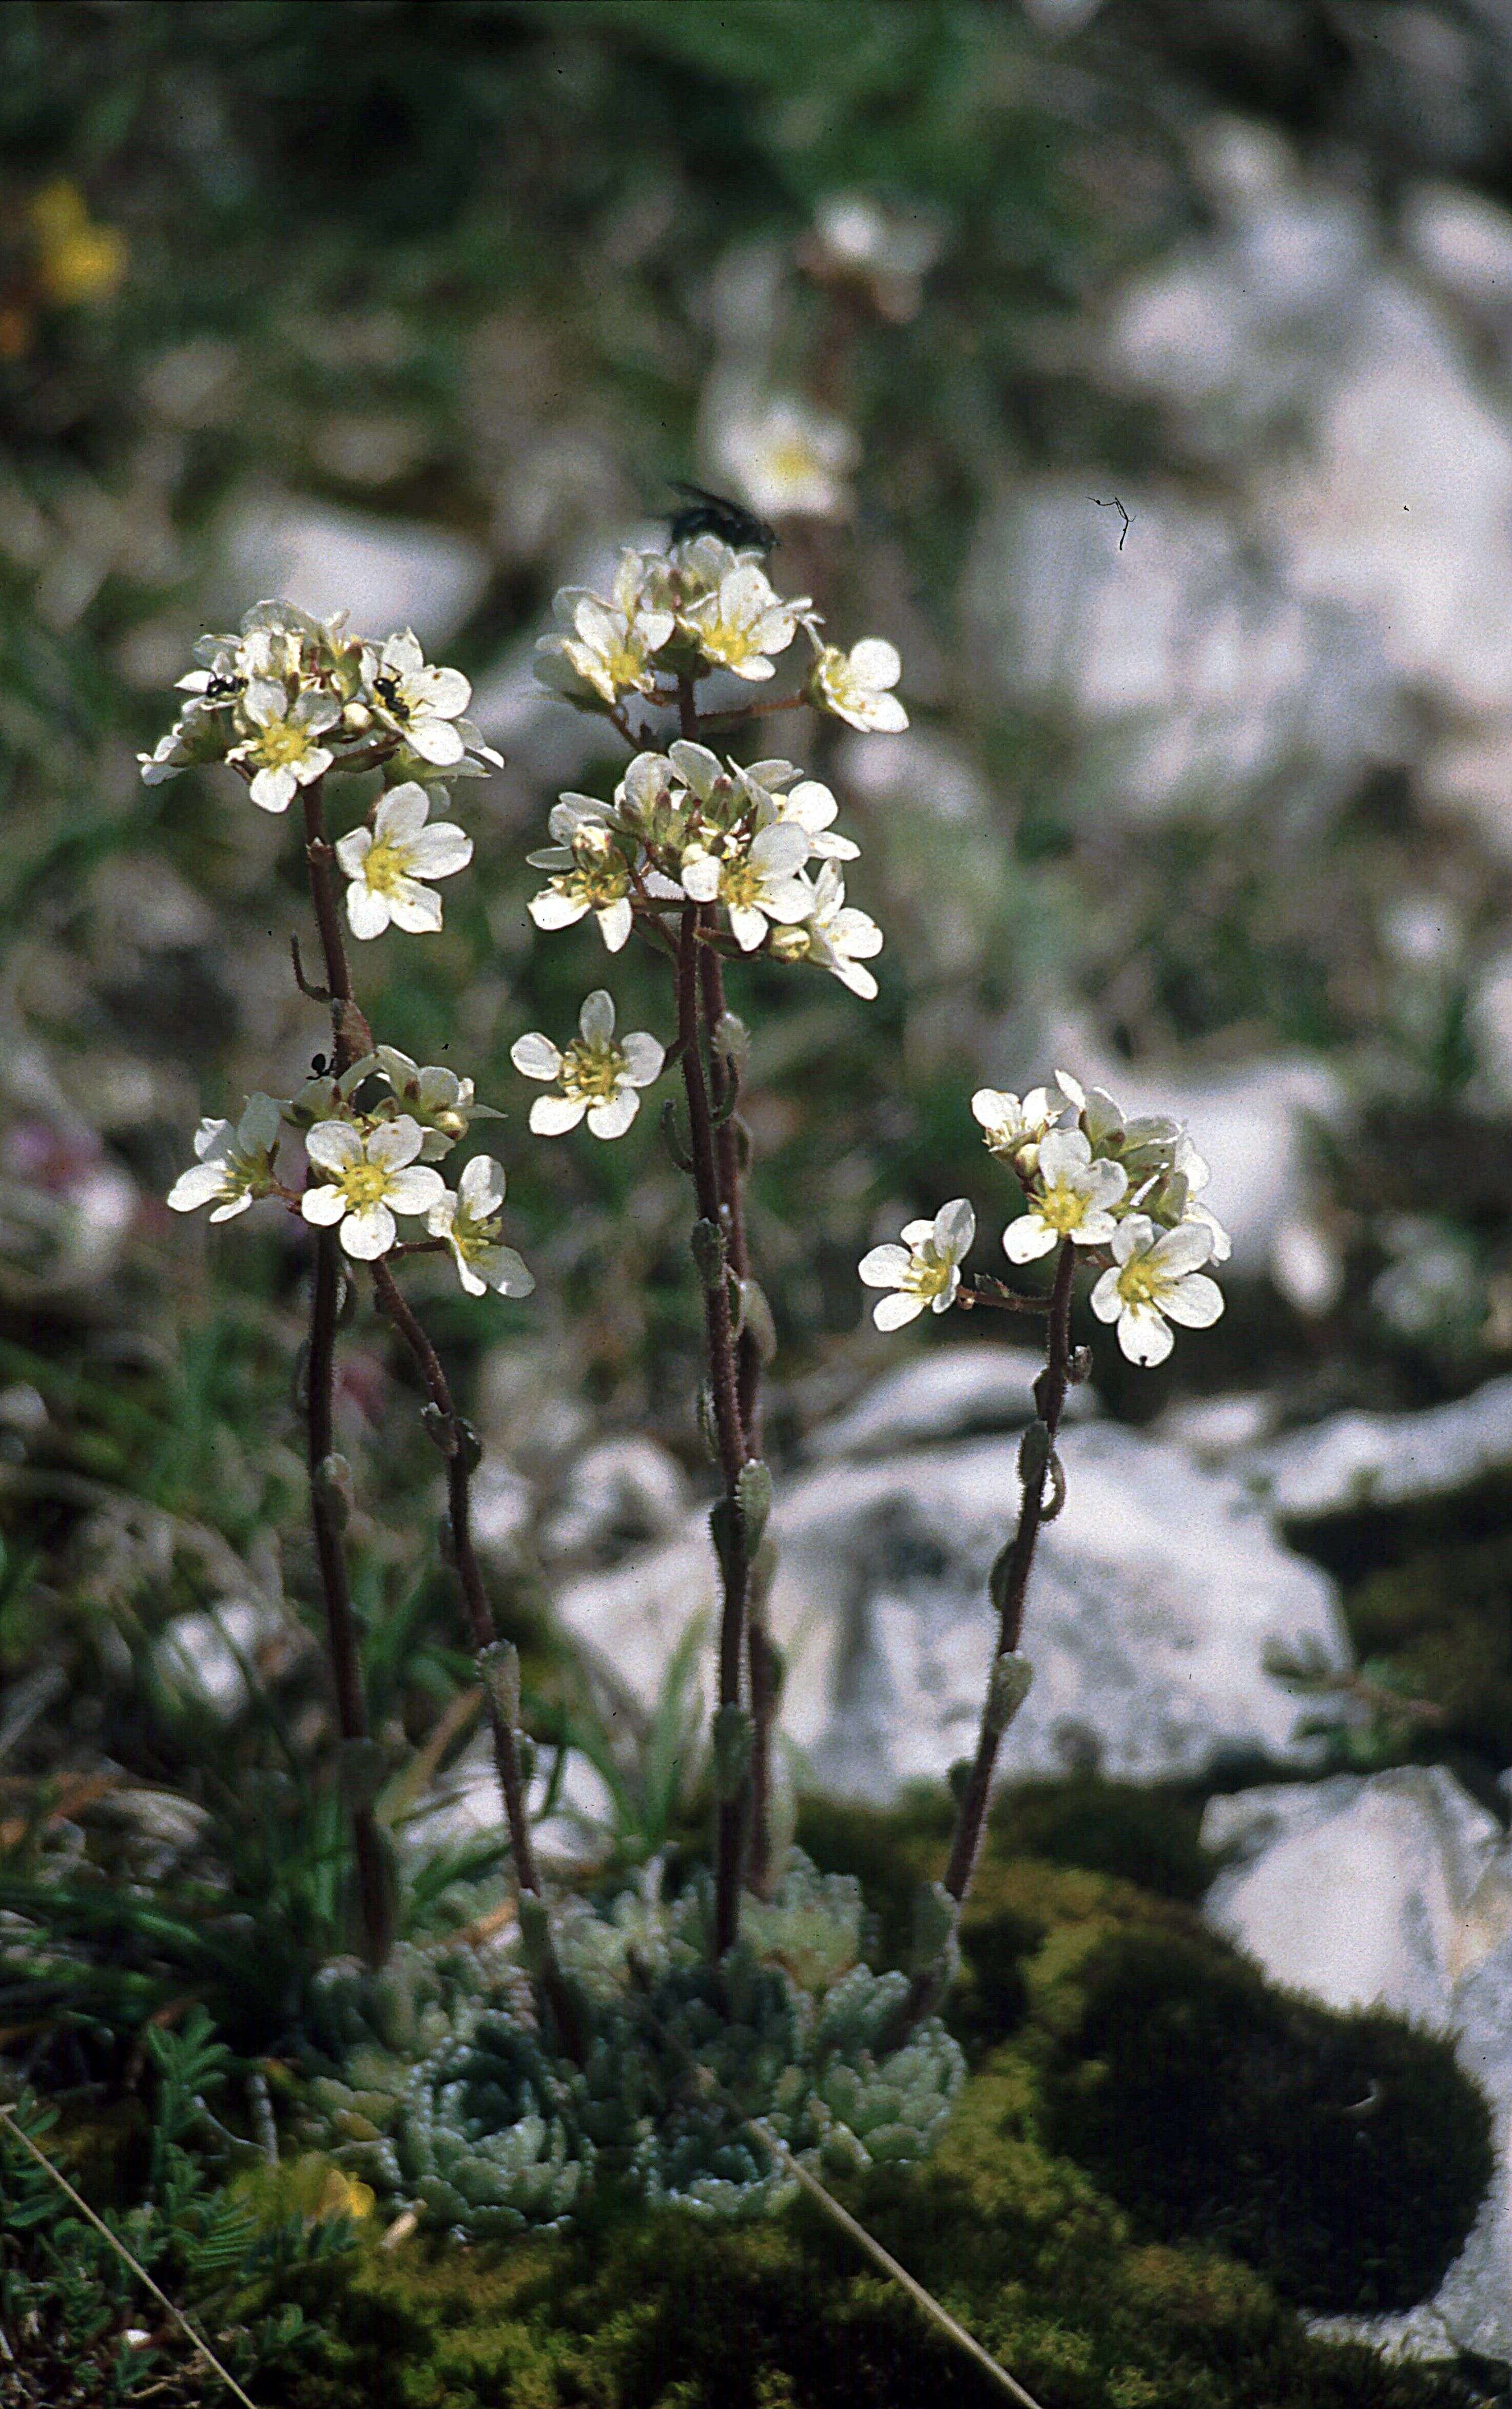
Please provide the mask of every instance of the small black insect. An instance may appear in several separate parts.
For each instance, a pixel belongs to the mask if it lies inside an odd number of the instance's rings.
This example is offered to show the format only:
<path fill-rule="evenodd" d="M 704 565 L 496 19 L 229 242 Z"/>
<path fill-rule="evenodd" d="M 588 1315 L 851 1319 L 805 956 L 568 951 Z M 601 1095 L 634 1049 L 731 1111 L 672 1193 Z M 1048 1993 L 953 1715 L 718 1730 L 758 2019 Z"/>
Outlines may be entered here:
<path fill-rule="evenodd" d="M 778 547 L 780 539 L 771 526 L 739 503 L 688 482 L 674 480 L 671 487 L 688 499 L 670 518 L 670 541 L 674 544 L 706 534 L 714 535 L 736 550 L 757 550 L 767 554 Z"/>
<path fill-rule="evenodd" d="M 324 1077 L 333 1066 L 324 1052 L 316 1052 L 311 1059 L 311 1070 L 314 1076 Z"/>

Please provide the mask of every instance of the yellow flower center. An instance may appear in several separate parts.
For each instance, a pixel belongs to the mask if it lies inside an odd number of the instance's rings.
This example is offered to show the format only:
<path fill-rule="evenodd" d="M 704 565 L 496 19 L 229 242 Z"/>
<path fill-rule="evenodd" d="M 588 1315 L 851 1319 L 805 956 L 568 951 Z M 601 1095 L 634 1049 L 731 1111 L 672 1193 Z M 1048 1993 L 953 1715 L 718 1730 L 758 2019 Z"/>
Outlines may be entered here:
<path fill-rule="evenodd" d="M 1047 1225 L 1063 1234 L 1082 1226 L 1086 1219 L 1088 1208 L 1087 1198 L 1069 1186 L 1058 1185 L 1046 1190 L 1037 1207 L 1040 1216 Z"/>
<path fill-rule="evenodd" d="M 559 1078 L 565 1094 L 592 1103 L 606 1102 L 613 1098 L 626 1060 L 622 1049 L 609 1041 L 591 1042 L 580 1039 L 567 1048 Z"/>
<path fill-rule="evenodd" d="M 799 439 L 790 438 L 772 447 L 768 458 L 769 473 L 779 483 L 790 485 L 804 483 L 814 474 L 820 465 L 812 450 Z"/>
<path fill-rule="evenodd" d="M 1157 1268 L 1145 1258 L 1134 1258 L 1120 1269 L 1117 1280 L 1118 1293 L 1131 1307 L 1155 1305 L 1165 1284 L 1160 1280 Z"/>
<path fill-rule="evenodd" d="M 283 767 L 306 758 L 314 748 L 316 740 L 309 728 L 286 719 L 275 722 L 261 731 L 256 743 L 256 757 L 264 767 Z"/>
<path fill-rule="evenodd" d="M 382 895 L 393 895 L 408 878 L 411 856 L 408 847 L 387 839 L 377 839 L 370 847 L 362 864 L 362 878 L 370 891 Z"/>
<path fill-rule="evenodd" d="M 924 1253 L 914 1256 L 905 1276 L 904 1286 L 910 1291 L 930 1301 L 944 1291 L 949 1284 L 952 1266 L 946 1262 L 940 1260 L 930 1248 Z"/>
<path fill-rule="evenodd" d="M 338 1184 L 350 1206 L 357 1210 L 366 1209 L 383 1201 L 388 1187 L 388 1174 L 383 1167 L 364 1161 L 353 1165 L 339 1173 Z"/>
<path fill-rule="evenodd" d="M 628 891 L 628 873 L 624 861 L 616 857 L 604 863 L 580 863 L 573 871 L 554 883 L 574 901 L 582 901 L 592 910 L 602 910 L 622 899 Z"/>
<path fill-rule="evenodd" d="M 761 891 L 762 878 L 759 870 L 748 859 L 728 861 L 723 866 L 721 875 L 721 893 L 727 905 L 736 909 L 751 909 L 758 902 Z"/>

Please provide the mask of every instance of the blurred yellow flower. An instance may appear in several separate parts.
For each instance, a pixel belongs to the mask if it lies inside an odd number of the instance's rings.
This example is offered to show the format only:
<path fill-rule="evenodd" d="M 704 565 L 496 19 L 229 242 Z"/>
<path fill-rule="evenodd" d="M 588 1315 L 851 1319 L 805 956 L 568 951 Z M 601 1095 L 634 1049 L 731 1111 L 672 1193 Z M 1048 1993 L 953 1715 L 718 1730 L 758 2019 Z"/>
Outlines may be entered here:
<path fill-rule="evenodd" d="M 109 298 L 121 284 L 129 256 L 126 238 L 117 229 L 92 222 L 84 196 L 73 182 L 60 179 L 39 189 L 28 202 L 27 214 L 37 249 L 37 282 L 43 298 L 56 306 L 65 307 Z"/>

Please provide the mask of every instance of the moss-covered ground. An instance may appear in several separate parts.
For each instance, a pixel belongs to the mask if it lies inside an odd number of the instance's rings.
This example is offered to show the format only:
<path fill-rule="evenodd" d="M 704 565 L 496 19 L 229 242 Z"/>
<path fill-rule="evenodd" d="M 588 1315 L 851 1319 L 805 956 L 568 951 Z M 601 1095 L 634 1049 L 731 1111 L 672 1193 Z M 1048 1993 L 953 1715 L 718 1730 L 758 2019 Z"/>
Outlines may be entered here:
<path fill-rule="evenodd" d="M 1490 2171 L 1487 2111 L 1443 2045 L 1382 2014 L 1343 2018 L 1283 1997 L 1200 1926 L 1189 1901 L 1197 1854 L 1191 1807 L 1086 1784 L 1024 1796 L 1001 1811 L 967 1924 L 953 2016 L 973 2068 L 946 2142 L 922 2175 L 869 2179 L 844 2195 L 868 2226 L 1051 2409 L 1437 2409 L 1482 2396 L 1466 2373 L 1390 2367 L 1367 2351 L 1314 2342 L 1298 2312 L 1401 2306 L 1432 2289 L 1467 2229 Z M 987 2401 L 992 2389 L 810 2205 L 744 2229 L 612 2212 L 572 2234 L 472 2250 L 420 2237 L 390 2252 L 371 2239 L 304 2305 L 325 2325 L 324 2348 L 288 2390 L 290 2409 L 822 2409 Z M 909 1886 L 936 1853 L 935 1808 L 886 1817 L 814 1807 L 803 1818 L 804 1845 L 861 1868 L 884 1957 L 897 1941 Z M 1104 1869 L 1128 1825 L 1158 1890 Z"/>

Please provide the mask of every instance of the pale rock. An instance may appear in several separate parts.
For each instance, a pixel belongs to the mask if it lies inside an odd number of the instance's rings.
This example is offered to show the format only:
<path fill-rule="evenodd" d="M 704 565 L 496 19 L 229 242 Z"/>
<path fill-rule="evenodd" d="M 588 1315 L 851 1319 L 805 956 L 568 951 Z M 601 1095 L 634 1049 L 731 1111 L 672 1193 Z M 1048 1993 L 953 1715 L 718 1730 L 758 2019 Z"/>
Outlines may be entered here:
<path fill-rule="evenodd" d="M 1240 1483 L 1196 1468 L 1178 1450 L 1123 1429 L 1093 1424 L 1063 1435 L 1068 1504 L 1041 1537 L 1024 1644 L 1036 1670 L 1033 1686 L 1002 1747 L 1002 1772 L 1020 1777 L 1098 1765 L 1109 1777 L 1142 1780 L 1197 1775 L 1226 1760 L 1261 1751 L 1275 1762 L 1307 1763 L 1292 1695 L 1264 1669 L 1272 1652 L 1316 1652 L 1322 1664 L 1345 1669 L 1349 1651 L 1328 1578 L 1281 1547 Z M 1016 1439 L 988 1438 L 873 1463 L 836 1463 L 779 1484 L 771 1525 L 778 1553 L 770 1616 L 788 1665 L 783 1724 L 816 1788 L 883 1802 L 914 1779 L 938 1780 L 972 1746 L 995 1635 L 986 1577 L 1017 1514 Z M 555 1604 L 564 1631 L 642 1711 L 654 1700 L 670 1655 L 692 1617 L 713 1613 L 718 1581 L 702 1517 L 675 1540 L 608 1574 L 567 1585 Z"/>
<path fill-rule="evenodd" d="M 1070 794 L 1080 808 L 1152 820 L 1182 806 L 1217 814 L 1239 811 L 1253 789 L 1282 787 L 1309 806 L 1332 803 L 1348 791 L 1363 760 L 1390 751 L 1395 710 L 1377 638 L 1336 609 L 1301 599 L 1223 513 L 1154 488 L 1116 487 L 1131 521 L 1126 533 L 1113 508 L 1098 508 L 1085 479 L 1044 478 L 1022 483 L 983 521 L 960 585 L 963 621 L 983 676 L 1013 700 L 1068 714 L 1083 739 Z"/>
<path fill-rule="evenodd" d="M 1447 294 L 1504 332 L 1512 319 L 1512 215 L 1484 195 L 1458 186 L 1435 183 L 1419 185 L 1407 195 L 1401 215 L 1402 232 L 1408 250 L 1425 274 Z"/>
<path fill-rule="evenodd" d="M 482 1554 L 507 1565 L 517 1560 L 536 1513 L 536 1496 L 530 1482 L 497 1455 L 486 1455 L 472 1479 L 470 1504 L 471 1531 L 476 1545 Z"/>
<path fill-rule="evenodd" d="M 1485 1383 L 1467 1397 L 1412 1413 L 1345 1412 L 1258 1447 L 1241 1462 L 1243 1474 L 1282 1521 L 1304 1522 L 1341 1512 L 1391 1507 L 1441 1497 L 1512 1469 L 1512 1375 Z"/>
<path fill-rule="evenodd" d="M 250 1666 L 260 1675 L 274 1668 L 268 1663 L 270 1652 L 282 1660 L 281 1670 L 305 1645 L 305 1636 L 276 1605 L 265 1600 L 228 1598 L 207 1609 L 179 1614 L 166 1624 L 152 1644 L 152 1665 L 161 1682 L 183 1704 L 217 1722 L 230 1723 L 252 1703 L 245 1669 Z"/>
<path fill-rule="evenodd" d="M 1154 1434 L 1187 1450 L 1201 1464 L 1217 1464 L 1267 1438 L 1273 1426 L 1274 1402 L 1265 1392 L 1233 1392 L 1212 1396 L 1179 1399 L 1162 1412 L 1153 1426 Z"/>
<path fill-rule="evenodd" d="M 939 1346 L 886 1373 L 865 1389 L 846 1410 L 822 1425 L 807 1438 L 806 1454 L 817 1460 L 887 1455 L 906 1447 L 990 1431 L 1019 1428 L 1035 1416 L 1032 1383 L 1044 1366 L 1044 1351 L 995 1342 Z M 1078 1386 L 1067 1395 L 1067 1416 L 1084 1420 L 1095 1407 L 1090 1392 Z"/>
<path fill-rule="evenodd" d="M 1466 2243 L 1432 2301 L 1401 2318 L 1319 2320 L 1319 2330 L 1375 2343 L 1395 2354 L 1433 2358 L 1464 2348 L 1490 2359 L 1512 2357 L 1512 2201 L 1508 2179 L 1512 2114 L 1512 1854 L 1501 1827 L 1443 1767 L 1404 1767 L 1368 1777 L 1340 1776 L 1313 1786 L 1270 1787 L 1210 1801 L 1201 1828 L 1203 1845 L 1236 1856 L 1208 1892 L 1203 1912 L 1217 1927 L 1256 1959 L 1271 1978 L 1341 2011 L 1376 2004 L 1455 2038 L 1457 2056 L 1490 2100 L 1498 2171 Z"/>
<path fill-rule="evenodd" d="M 265 492 L 237 506 L 223 529 L 222 553 L 228 610 L 242 611 L 249 598 L 281 598 L 320 618 L 345 610 L 356 633 L 377 637 L 410 627 L 430 654 L 456 633 L 482 599 L 490 574 L 484 554 L 468 539 L 429 523 L 368 516 L 296 495 Z"/>
<path fill-rule="evenodd" d="M 670 1536 L 685 1520 L 689 1504 L 686 1482 L 677 1462 L 656 1442 L 642 1435 L 626 1434 L 600 1439 L 573 1464 L 540 1532 L 540 1550 L 546 1560 L 577 1558 L 607 1565 L 618 1562 L 637 1546 Z"/>

